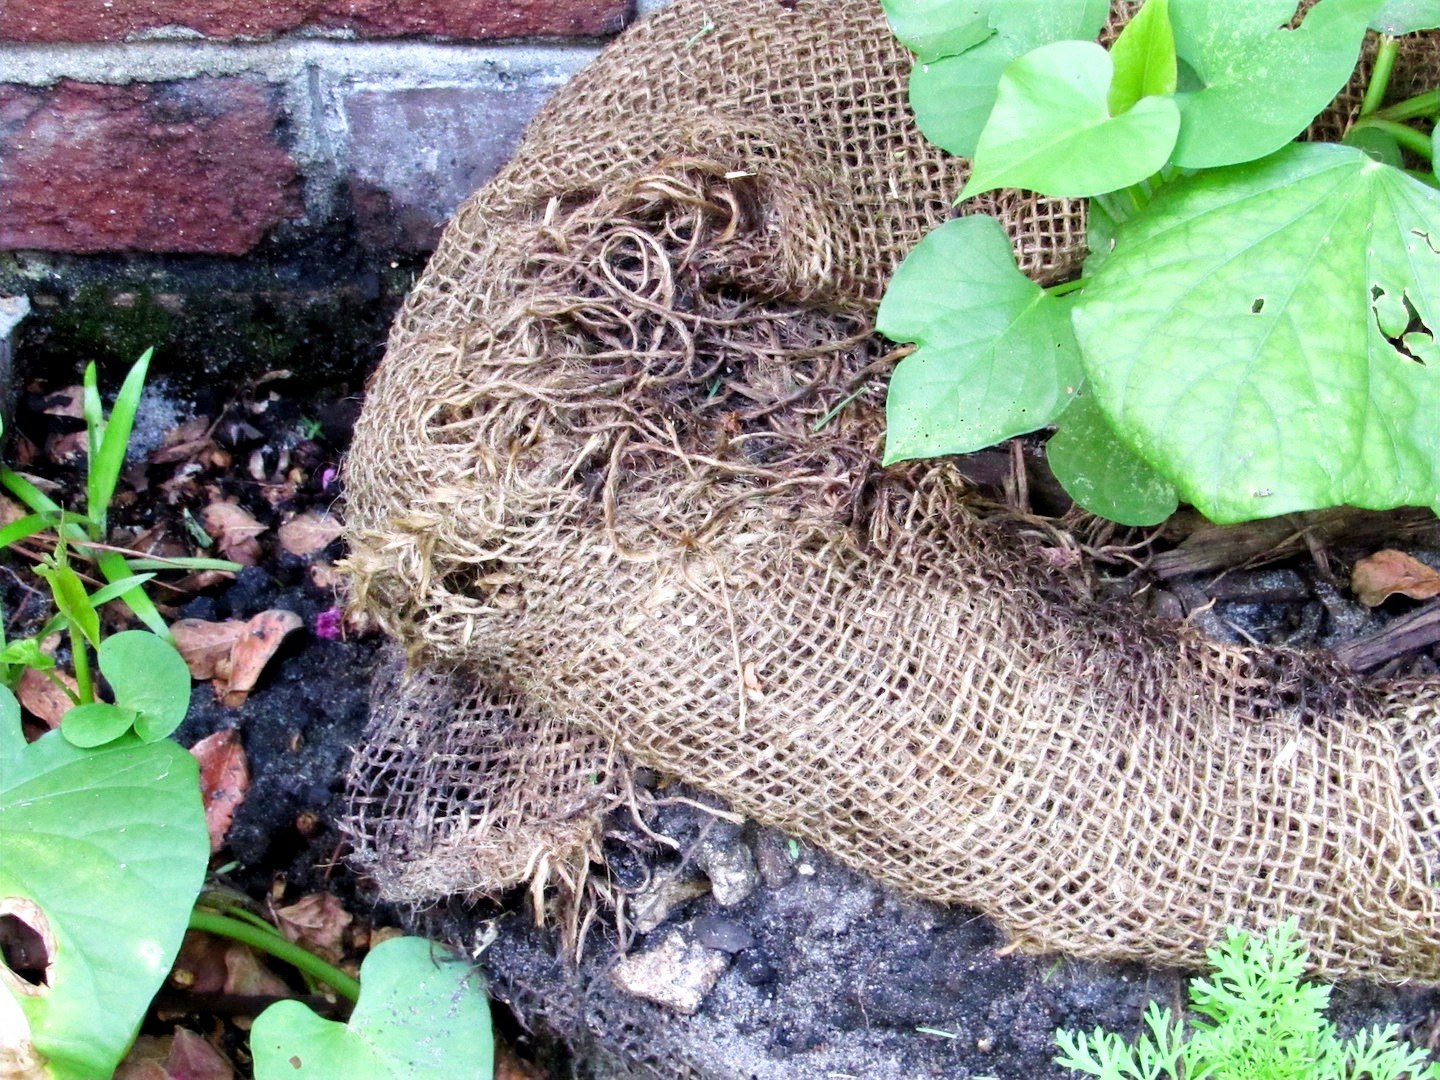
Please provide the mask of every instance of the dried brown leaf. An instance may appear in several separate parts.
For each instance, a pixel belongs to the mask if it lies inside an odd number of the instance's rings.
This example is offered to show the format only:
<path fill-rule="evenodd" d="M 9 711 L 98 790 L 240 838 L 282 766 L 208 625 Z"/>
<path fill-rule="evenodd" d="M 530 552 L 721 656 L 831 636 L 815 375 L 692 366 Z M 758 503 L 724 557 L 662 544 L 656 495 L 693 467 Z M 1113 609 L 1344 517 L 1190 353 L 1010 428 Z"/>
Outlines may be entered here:
<path fill-rule="evenodd" d="M 225 955 L 231 943 L 225 939 L 210 934 L 191 930 L 186 932 L 178 956 L 172 965 L 169 982 L 172 986 L 198 994 L 215 994 L 222 992 L 227 976 Z"/>
<path fill-rule="evenodd" d="M 74 385 L 52 391 L 43 398 L 40 411 L 46 415 L 84 420 L 83 400 L 84 392 L 82 385 Z"/>
<path fill-rule="evenodd" d="M 130 1052 L 114 1074 L 115 1080 L 234 1080 L 235 1074 L 233 1067 L 205 1038 L 185 1028 L 176 1028 L 173 1035 L 164 1037 L 140 1036 Z"/>
<path fill-rule="evenodd" d="M 46 675 L 33 668 L 26 668 L 22 673 L 16 692 L 22 706 L 52 729 L 58 727 L 64 715 L 74 706 L 74 701 Z M 78 690 L 75 680 L 64 671 L 52 671 L 54 675 L 73 690 Z"/>
<path fill-rule="evenodd" d="M 225 729 L 200 740 L 190 750 L 200 764 L 202 795 L 212 854 L 222 849 L 235 813 L 244 801 L 250 782 L 247 759 L 237 731 L 233 729 Z"/>
<path fill-rule="evenodd" d="M 257 537 L 266 531 L 266 526 L 262 525 L 247 511 L 233 503 L 215 502 L 205 507 L 201 515 L 203 527 L 215 541 L 222 557 L 247 566 L 257 565 L 262 555 Z"/>
<path fill-rule="evenodd" d="M 238 995 L 286 997 L 292 994 L 290 987 L 264 965 L 250 947 L 235 943 L 226 950 L 224 959 L 226 974 L 223 993 Z"/>
<path fill-rule="evenodd" d="M 275 914 L 277 924 L 288 940 L 311 950 L 332 963 L 338 963 L 342 957 L 344 932 L 354 918 L 345 911 L 336 897 L 328 893 L 315 893 L 303 897 L 294 904 L 277 910 Z"/>
<path fill-rule="evenodd" d="M 307 511 L 291 519 L 279 528 L 278 535 L 281 544 L 288 553 L 301 557 L 312 555 L 321 551 L 342 534 L 343 525 L 333 516 L 323 516 L 314 511 Z"/>
<path fill-rule="evenodd" d="M 318 588 L 338 591 L 346 585 L 346 577 L 332 564 L 325 561 L 318 561 L 309 565 L 309 576 L 313 585 Z"/>
<path fill-rule="evenodd" d="M 278 609 L 261 612 L 249 620 L 245 633 L 236 642 L 229 657 L 230 667 L 227 683 L 223 688 L 217 684 L 217 691 L 226 706 L 237 707 L 242 704 L 256 684 L 264 668 L 287 635 L 303 626 L 302 618 L 293 612 Z"/>
<path fill-rule="evenodd" d="M 247 623 L 239 620 L 216 622 L 197 619 L 181 619 L 172 624 L 171 629 L 176 645 L 190 669 L 193 678 L 201 680 L 217 678 L 217 665 L 222 661 L 228 661 L 235 644 L 247 633 Z"/>
<path fill-rule="evenodd" d="M 1361 603 L 1371 607 L 1379 605 L 1391 596 L 1398 594 L 1415 599 L 1427 599 L 1440 594 L 1440 572 L 1409 555 L 1394 549 L 1384 549 L 1357 562 L 1352 573 L 1351 588 Z"/>

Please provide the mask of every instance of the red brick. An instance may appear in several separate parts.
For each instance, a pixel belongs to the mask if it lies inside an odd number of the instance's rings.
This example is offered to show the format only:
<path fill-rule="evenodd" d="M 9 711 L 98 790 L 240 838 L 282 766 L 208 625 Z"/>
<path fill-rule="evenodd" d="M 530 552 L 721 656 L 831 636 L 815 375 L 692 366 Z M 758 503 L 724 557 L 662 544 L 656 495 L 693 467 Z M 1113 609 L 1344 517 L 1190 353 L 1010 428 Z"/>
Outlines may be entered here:
<path fill-rule="evenodd" d="M 33 249 L 80 253 L 127 251 L 244 254 L 274 226 L 301 213 L 297 166 L 278 140 L 279 107 L 272 87 L 241 79 L 203 78 L 174 83 L 115 86 L 68 82 L 46 89 L 0 85 L 0 249 Z"/>
<path fill-rule="evenodd" d="M 533 36 L 598 36 L 617 32 L 633 14 L 634 0 L 217 0 L 198 4 L 191 0 L 8 0 L 0 5 L 0 40 L 31 42 L 71 42 L 121 40 L 140 32 L 161 27 L 184 27 L 214 38 L 269 38 L 302 28 L 353 30 L 361 36 L 380 38 L 430 36 L 469 40 Z"/>

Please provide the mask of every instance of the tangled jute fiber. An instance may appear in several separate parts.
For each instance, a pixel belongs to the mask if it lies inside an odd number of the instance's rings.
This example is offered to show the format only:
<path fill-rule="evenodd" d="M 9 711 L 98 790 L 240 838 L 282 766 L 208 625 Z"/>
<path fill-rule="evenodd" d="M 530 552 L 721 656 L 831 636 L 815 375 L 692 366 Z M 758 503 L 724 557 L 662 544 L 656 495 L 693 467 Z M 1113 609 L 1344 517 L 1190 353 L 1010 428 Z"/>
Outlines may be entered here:
<path fill-rule="evenodd" d="M 881 470 L 883 386 L 894 355 L 870 326 L 885 280 L 903 255 L 948 214 L 963 168 L 923 142 L 905 108 L 908 56 L 890 38 L 876 0 L 681 0 L 633 29 L 553 99 L 506 170 L 460 209 L 403 311 L 368 397 L 348 465 L 350 563 L 358 603 L 409 649 L 415 672 L 385 696 L 352 770 L 350 827 L 360 862 L 391 900 L 415 902 L 533 882 L 578 886 L 630 763 L 680 778 L 913 894 L 985 910 L 1025 949 L 1192 965 L 1230 924 L 1263 927 L 1294 914 L 1326 974 L 1440 981 L 1438 686 L 1359 686 L 1320 657 L 1210 643 L 1195 632 L 1098 601 L 977 512 L 958 472 L 944 461 Z M 1079 205 L 1004 194 L 978 206 L 1006 222 L 1026 271 L 1045 281 L 1073 272 L 1084 241 Z M 1326 121 L 1343 124 L 1353 93 Z"/>

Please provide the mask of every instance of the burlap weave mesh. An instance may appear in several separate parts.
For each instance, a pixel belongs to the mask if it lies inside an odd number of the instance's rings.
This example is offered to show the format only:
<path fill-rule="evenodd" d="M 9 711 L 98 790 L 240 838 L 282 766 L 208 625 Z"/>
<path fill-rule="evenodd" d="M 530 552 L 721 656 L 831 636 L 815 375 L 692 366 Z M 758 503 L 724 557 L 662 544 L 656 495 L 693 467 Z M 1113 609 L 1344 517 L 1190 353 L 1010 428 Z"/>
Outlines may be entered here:
<path fill-rule="evenodd" d="M 961 167 L 923 143 L 904 106 L 908 62 L 872 0 L 681 0 L 623 36 L 546 107 L 510 166 L 459 210 L 399 320 L 365 406 L 348 466 L 350 564 L 359 603 L 409 648 L 417 672 L 384 696 L 350 779 L 356 855 L 392 899 L 416 902 L 538 880 L 578 881 L 626 762 L 639 762 L 718 794 L 747 815 L 818 843 L 854 866 L 920 895 L 984 909 L 1027 949 L 1188 964 L 1230 924 L 1263 925 L 1297 914 L 1326 972 L 1440 981 L 1435 686 L 1360 688 L 1317 658 L 1225 646 L 1098 602 L 969 508 L 964 484 L 946 462 L 879 469 L 888 345 L 869 333 L 875 302 L 898 259 L 949 213 Z M 1084 226 L 1077 205 L 1010 195 L 988 202 L 1015 236 L 1022 266 L 1044 281 L 1074 271 Z"/>

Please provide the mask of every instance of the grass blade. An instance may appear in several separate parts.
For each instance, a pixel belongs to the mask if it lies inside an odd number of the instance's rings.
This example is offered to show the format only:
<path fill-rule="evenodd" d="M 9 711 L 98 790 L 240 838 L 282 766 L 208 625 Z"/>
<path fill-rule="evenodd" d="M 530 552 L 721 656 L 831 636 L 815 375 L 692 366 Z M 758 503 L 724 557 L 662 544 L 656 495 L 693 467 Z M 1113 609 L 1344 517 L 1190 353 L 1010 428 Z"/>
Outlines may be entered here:
<path fill-rule="evenodd" d="M 0 548 L 8 547 L 55 526 L 57 522 L 55 515 L 35 513 L 19 518 L 0 530 Z M 3 647 L 3 628 L 0 628 L 0 647 Z"/>
<path fill-rule="evenodd" d="M 28 508 L 35 512 L 57 514 L 61 513 L 61 508 L 28 479 L 8 467 L 0 466 L 0 484 L 14 495 Z"/>
<path fill-rule="evenodd" d="M 145 626 L 164 640 L 173 644 L 173 637 L 167 625 L 154 604 L 141 588 L 136 588 L 118 597 Z M 117 552 L 97 553 L 96 562 L 102 574 L 112 585 L 133 576 L 132 566 Z"/>
<path fill-rule="evenodd" d="M 155 576 L 152 572 L 132 575 L 110 583 L 93 593 L 90 598 L 92 605 L 98 607 L 118 598 L 124 598 L 132 590 L 141 591 L 141 586 Z"/>
<path fill-rule="evenodd" d="M 89 462 L 87 511 L 95 531 L 91 534 L 97 539 L 104 536 L 106 513 L 120 476 L 139 405 L 153 349 L 147 349 L 128 373 L 117 396 L 108 423 L 100 420 L 97 426 L 92 426 L 89 404 L 89 389 L 87 385 L 86 419 L 93 447 L 98 443 Z"/>

